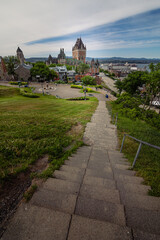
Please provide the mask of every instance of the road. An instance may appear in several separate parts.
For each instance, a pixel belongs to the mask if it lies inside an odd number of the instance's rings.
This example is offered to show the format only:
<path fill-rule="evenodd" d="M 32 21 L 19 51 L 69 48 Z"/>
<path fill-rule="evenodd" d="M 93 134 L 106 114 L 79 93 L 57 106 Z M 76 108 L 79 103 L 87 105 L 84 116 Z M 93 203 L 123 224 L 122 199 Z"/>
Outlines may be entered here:
<path fill-rule="evenodd" d="M 107 86 L 112 90 L 117 93 L 118 93 L 117 88 L 116 89 L 114 85 L 115 81 L 107 76 L 105 76 L 105 74 L 101 72 L 99 75 L 101 75 L 99 76 L 103 78 L 102 79 Z"/>

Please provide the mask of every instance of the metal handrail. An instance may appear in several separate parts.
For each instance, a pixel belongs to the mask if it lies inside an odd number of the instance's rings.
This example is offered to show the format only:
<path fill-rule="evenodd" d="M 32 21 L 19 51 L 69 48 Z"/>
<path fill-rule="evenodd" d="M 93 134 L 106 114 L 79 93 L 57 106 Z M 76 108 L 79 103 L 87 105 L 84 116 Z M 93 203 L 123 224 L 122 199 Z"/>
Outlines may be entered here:
<path fill-rule="evenodd" d="M 123 138 L 121 147 L 120 151 L 121 153 L 123 148 L 125 137 L 127 136 L 139 142 L 140 143 L 135 157 L 132 165 L 132 168 L 134 168 L 135 164 L 141 149 L 142 144 L 147 145 L 156 149 L 160 150 L 160 147 L 155 145 L 153 145 L 149 143 L 145 142 L 134 137 L 129 135 L 130 134 L 124 134 L 124 137 Z"/>
<path fill-rule="evenodd" d="M 114 125 L 115 124 L 116 127 L 117 125 L 118 117 L 118 113 L 112 115 L 112 112 L 111 114 L 111 121 Z"/>

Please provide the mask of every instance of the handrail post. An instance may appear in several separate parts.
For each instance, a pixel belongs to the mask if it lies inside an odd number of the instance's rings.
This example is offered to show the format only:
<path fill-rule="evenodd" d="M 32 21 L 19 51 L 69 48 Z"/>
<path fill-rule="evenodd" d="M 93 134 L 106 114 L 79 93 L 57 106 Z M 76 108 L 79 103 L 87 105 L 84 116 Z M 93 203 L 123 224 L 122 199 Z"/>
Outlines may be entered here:
<path fill-rule="evenodd" d="M 114 113 L 113 115 L 113 125 L 114 123 Z"/>
<path fill-rule="evenodd" d="M 123 147 L 125 138 L 126 136 L 126 134 L 124 134 L 121 147 L 120 152 L 122 152 Z"/>
<path fill-rule="evenodd" d="M 140 142 L 136 155 L 132 165 L 132 168 L 134 168 L 135 164 L 141 149 L 142 143 Z"/>
<path fill-rule="evenodd" d="M 115 126 L 117 126 L 118 113 L 117 112 L 116 117 Z"/>

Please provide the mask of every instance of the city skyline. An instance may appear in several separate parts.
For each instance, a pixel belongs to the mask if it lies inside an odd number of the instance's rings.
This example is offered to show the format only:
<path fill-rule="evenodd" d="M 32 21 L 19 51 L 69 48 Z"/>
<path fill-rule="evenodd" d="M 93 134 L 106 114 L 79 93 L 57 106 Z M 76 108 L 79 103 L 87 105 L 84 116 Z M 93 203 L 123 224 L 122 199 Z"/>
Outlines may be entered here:
<path fill-rule="evenodd" d="M 54 1 L 48 0 L 44 2 L 35 0 L 34 3 L 30 0 L 27 2 L 16 0 L 14 2 L 10 1 L 0 3 L 2 11 L 0 18 L 1 35 L 0 46 L 0 55 L 14 55 L 18 45 L 23 50 L 25 57 L 46 57 L 50 54 L 56 57 L 60 48 L 64 48 L 66 56 L 71 56 L 72 48 L 77 38 L 81 37 L 87 48 L 87 57 L 131 57 L 160 58 L 160 2 L 156 0 L 149 2 L 145 0 L 140 1 L 136 0 L 132 3 L 125 0 L 121 0 L 117 3 L 102 0 L 94 2 L 88 0 L 86 1 L 82 0 L 80 4 L 70 0 L 68 2 L 60 1 Z M 7 18 L 5 13 L 8 13 Z"/>

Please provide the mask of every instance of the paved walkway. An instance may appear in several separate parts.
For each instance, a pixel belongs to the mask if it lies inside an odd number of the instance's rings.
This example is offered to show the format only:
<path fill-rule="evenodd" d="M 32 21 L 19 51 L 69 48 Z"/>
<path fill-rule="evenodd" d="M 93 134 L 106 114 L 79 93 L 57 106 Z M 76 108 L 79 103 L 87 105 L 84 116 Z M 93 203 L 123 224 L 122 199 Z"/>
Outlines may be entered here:
<path fill-rule="evenodd" d="M 116 128 L 110 124 L 110 118 L 107 110 L 105 106 L 105 101 L 100 100 L 97 108 L 91 122 L 87 124 L 86 130 L 84 136 L 84 140 L 92 145 L 82 147 L 66 161 L 59 171 L 54 172 L 54 178 L 49 178 L 35 194 L 29 204 L 22 204 L 15 214 L 2 238 L 4 240 L 48 240 L 52 239 L 57 240 L 148 240 L 156 240 L 160 239 L 160 202 L 158 198 L 147 196 L 147 191 L 149 187 L 142 185 L 143 179 L 135 176 L 135 171 L 128 170 L 129 164 L 120 152 L 116 151 L 117 143 Z"/>

